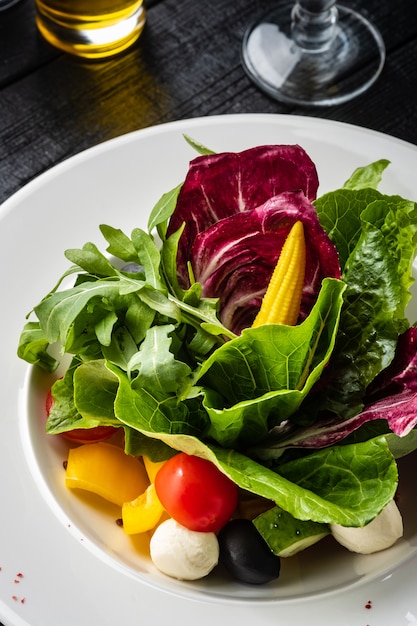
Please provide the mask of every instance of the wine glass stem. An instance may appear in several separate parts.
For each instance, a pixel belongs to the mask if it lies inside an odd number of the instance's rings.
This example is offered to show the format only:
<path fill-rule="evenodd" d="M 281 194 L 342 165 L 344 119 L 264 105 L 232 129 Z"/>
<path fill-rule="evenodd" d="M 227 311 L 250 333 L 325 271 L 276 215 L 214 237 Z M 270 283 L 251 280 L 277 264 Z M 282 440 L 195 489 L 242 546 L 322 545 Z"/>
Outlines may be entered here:
<path fill-rule="evenodd" d="M 309 52 L 321 52 L 330 46 L 336 34 L 337 22 L 338 15 L 336 6 L 336 0 L 296 0 L 292 13 L 292 36 L 296 44 L 301 48 Z"/>

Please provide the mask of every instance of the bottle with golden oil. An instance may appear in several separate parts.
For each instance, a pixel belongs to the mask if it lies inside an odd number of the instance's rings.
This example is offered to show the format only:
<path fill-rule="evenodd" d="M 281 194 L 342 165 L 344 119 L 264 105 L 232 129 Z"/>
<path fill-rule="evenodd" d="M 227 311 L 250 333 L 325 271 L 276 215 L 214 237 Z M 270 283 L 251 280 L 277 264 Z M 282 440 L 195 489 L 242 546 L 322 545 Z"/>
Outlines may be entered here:
<path fill-rule="evenodd" d="M 38 29 L 48 42 L 64 51 L 84 58 L 99 59 L 114 55 L 126 49 L 136 41 L 144 28 L 146 16 L 143 0 L 36 0 L 37 13 L 36 18 Z"/>

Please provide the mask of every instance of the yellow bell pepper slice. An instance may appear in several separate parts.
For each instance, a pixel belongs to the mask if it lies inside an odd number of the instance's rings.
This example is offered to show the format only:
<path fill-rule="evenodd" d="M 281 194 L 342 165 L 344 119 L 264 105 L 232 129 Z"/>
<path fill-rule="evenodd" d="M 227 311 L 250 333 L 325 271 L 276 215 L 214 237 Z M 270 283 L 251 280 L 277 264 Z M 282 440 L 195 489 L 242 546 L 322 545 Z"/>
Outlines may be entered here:
<path fill-rule="evenodd" d="M 162 461 L 158 462 L 152 461 L 147 456 L 143 456 L 143 460 L 145 468 L 147 472 L 150 481 L 152 484 L 155 480 L 156 475 L 161 467 L 165 464 L 166 461 Z"/>
<path fill-rule="evenodd" d="M 143 463 L 137 458 L 126 454 L 123 449 L 113 444 L 102 442 L 83 445 L 70 449 L 66 469 L 66 486 L 71 489 L 82 489 L 96 494 L 117 505 L 122 506 L 124 502 L 132 500 L 145 491 L 150 483 Z"/>
<path fill-rule="evenodd" d="M 155 487 L 152 482 L 143 494 L 142 494 L 134 500 L 129 502 L 125 502 L 122 507 L 122 519 L 124 532 L 129 535 L 134 534 L 143 533 L 153 529 L 158 523 L 164 511 L 164 509 L 156 493 Z"/>

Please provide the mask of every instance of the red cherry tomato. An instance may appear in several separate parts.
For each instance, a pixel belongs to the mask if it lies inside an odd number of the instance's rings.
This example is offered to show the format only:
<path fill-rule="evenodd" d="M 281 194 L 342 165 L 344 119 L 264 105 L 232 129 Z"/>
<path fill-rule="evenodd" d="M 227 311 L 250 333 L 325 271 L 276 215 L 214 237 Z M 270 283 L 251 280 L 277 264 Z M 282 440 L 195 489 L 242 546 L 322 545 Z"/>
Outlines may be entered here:
<path fill-rule="evenodd" d="M 71 431 L 60 433 L 60 435 L 67 440 L 76 443 L 96 443 L 107 439 L 115 433 L 117 429 L 111 426 L 100 426 L 87 429 L 75 429 Z M 48 417 L 53 405 L 53 398 L 51 390 L 50 388 L 46 397 L 45 405 L 47 417 Z"/>
<path fill-rule="evenodd" d="M 158 472 L 155 479 L 155 486 L 158 497 L 169 515 L 186 528 L 200 532 L 218 532 L 229 520 L 236 508 L 238 499 L 238 487 L 212 463 L 201 458 L 183 453 L 179 453 L 167 461 Z"/>

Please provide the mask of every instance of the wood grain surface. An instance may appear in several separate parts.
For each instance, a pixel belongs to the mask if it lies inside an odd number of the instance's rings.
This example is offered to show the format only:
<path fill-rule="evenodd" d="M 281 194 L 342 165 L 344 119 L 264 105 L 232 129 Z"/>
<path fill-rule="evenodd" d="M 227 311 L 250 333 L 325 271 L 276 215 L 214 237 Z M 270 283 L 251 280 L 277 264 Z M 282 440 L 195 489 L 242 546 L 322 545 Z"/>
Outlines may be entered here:
<path fill-rule="evenodd" d="M 79 60 L 56 50 L 43 40 L 36 30 L 33 0 L 22 0 L 17 5 L 0 14 L 0 203 L 40 173 L 66 158 L 98 143 L 137 129 L 177 119 L 220 114 L 261 112 L 309 115 L 342 121 L 378 130 L 417 144 L 417 3 L 411 0 L 394 3 L 377 0 L 360 0 L 344 3 L 367 15 L 380 30 L 387 48 L 387 60 L 381 76 L 366 93 L 342 105 L 322 108 L 292 107 L 274 101 L 255 87 L 244 72 L 240 58 L 241 41 L 248 24 L 259 14 L 275 5 L 276 0 L 157 0 L 147 2 L 147 25 L 139 41 L 126 53 L 107 61 L 95 62 Z"/>

